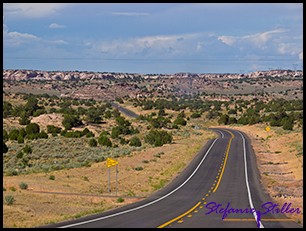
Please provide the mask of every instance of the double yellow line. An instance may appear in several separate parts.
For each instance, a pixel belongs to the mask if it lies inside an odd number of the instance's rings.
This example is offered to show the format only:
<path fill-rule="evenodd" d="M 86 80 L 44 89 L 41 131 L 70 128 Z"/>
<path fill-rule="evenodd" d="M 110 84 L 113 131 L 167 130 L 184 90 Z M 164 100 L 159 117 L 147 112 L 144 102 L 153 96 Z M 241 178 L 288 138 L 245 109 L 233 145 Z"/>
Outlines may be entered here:
<path fill-rule="evenodd" d="M 233 133 L 227 130 L 225 130 L 231 134 L 231 137 L 228 143 L 227 148 L 225 153 L 225 157 L 221 173 L 218 181 L 213 191 L 214 192 L 216 191 L 220 183 L 224 172 L 228 157 L 228 155 L 230 148 L 232 140 L 235 137 Z M 198 203 L 186 212 L 174 218 L 159 226 L 156 228 L 163 228 L 176 221 L 187 215 L 197 208 L 202 202 L 198 202 Z"/>
<path fill-rule="evenodd" d="M 218 188 L 222 178 L 224 172 L 228 157 L 228 154 L 230 149 L 231 143 L 234 137 L 234 134 L 231 132 L 227 130 L 225 130 L 231 134 L 231 137 L 228 143 L 225 155 L 225 157 L 221 173 L 217 183 L 213 191 L 213 192 L 217 192 L 216 191 Z"/>

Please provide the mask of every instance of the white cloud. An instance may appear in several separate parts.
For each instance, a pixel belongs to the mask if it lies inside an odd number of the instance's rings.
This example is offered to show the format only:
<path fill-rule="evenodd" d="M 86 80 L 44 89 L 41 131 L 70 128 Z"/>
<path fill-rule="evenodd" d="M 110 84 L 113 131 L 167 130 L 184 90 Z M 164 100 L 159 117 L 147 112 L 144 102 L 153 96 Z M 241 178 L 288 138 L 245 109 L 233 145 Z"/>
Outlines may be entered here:
<path fill-rule="evenodd" d="M 27 33 L 13 32 L 9 32 L 7 28 L 8 27 L 5 27 L 3 32 L 3 39 L 4 45 L 17 46 L 21 44 L 28 43 L 30 42 L 39 40 L 40 39 L 36 36 L 32 34 Z"/>
<path fill-rule="evenodd" d="M 185 46 L 193 42 L 198 35 L 196 34 L 184 34 L 182 35 L 164 35 L 148 36 L 133 38 L 126 40 L 121 40 L 121 39 L 110 41 L 104 41 L 98 45 L 98 50 L 102 53 L 109 54 L 113 54 L 117 55 L 118 54 L 122 55 L 137 54 L 159 54 L 163 53 L 163 54 L 167 55 L 175 53 L 180 53 L 181 51 L 190 49 L 190 46 Z"/>
<path fill-rule="evenodd" d="M 53 14 L 66 7 L 74 5 L 74 3 L 3 3 L 3 11 L 6 16 L 22 17 L 33 18 L 39 18 L 49 16 Z"/>
<path fill-rule="evenodd" d="M 232 36 L 219 36 L 218 39 L 219 40 L 226 44 L 230 46 L 234 44 L 236 42 L 236 38 Z"/>
<path fill-rule="evenodd" d="M 52 40 L 47 42 L 50 42 L 48 43 L 59 45 L 66 45 L 69 43 L 63 40 Z"/>
<path fill-rule="evenodd" d="M 299 53 L 299 59 L 302 60 L 303 60 L 303 51 Z"/>
<path fill-rule="evenodd" d="M 150 15 L 149 13 L 139 12 L 111 12 L 112 15 L 119 16 L 146 16 Z"/>
<path fill-rule="evenodd" d="M 283 54 L 296 55 L 300 53 L 300 46 L 296 46 L 298 45 L 295 43 L 279 43 L 278 46 L 278 52 L 281 54 Z"/>
<path fill-rule="evenodd" d="M 49 28 L 52 29 L 57 29 L 66 28 L 66 26 L 65 25 L 61 25 L 56 23 L 53 23 L 49 25 Z"/>
<path fill-rule="evenodd" d="M 58 40 L 53 40 L 43 39 L 35 35 L 27 33 L 22 33 L 14 31 L 13 32 L 9 31 L 7 26 L 4 23 L 3 26 L 3 44 L 6 46 L 16 46 L 14 47 L 24 44 L 34 43 L 35 42 L 37 44 L 45 44 L 64 45 L 69 44 L 65 41 L 60 39 Z"/>
<path fill-rule="evenodd" d="M 263 49 L 268 41 L 272 38 L 274 34 L 277 34 L 286 32 L 286 30 L 282 29 L 276 29 L 274 30 L 268 31 L 256 34 L 249 35 L 241 37 L 242 40 L 248 41 L 252 43 L 256 46 Z"/>
<path fill-rule="evenodd" d="M 268 42 L 276 37 L 275 35 L 278 35 L 282 33 L 287 32 L 287 30 L 283 29 L 276 29 L 274 30 L 266 31 L 261 33 L 251 34 L 243 36 L 227 36 L 223 35 L 218 37 L 218 41 L 219 40 L 228 45 L 231 46 L 235 44 L 238 46 L 243 46 L 241 45 L 246 44 L 262 49 L 266 49 L 267 47 L 266 46 Z"/>

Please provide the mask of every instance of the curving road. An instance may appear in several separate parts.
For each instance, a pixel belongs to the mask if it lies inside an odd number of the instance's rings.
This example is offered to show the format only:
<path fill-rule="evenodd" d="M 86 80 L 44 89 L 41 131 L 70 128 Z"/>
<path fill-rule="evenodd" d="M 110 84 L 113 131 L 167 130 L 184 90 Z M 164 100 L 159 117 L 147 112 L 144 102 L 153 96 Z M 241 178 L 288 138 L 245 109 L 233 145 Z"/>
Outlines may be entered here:
<path fill-rule="evenodd" d="M 80 228 L 158 228 L 206 228 L 210 227 L 219 228 L 254 228 L 258 227 L 265 228 L 279 228 L 283 227 L 288 228 L 301 228 L 302 226 L 290 220 L 280 213 L 277 214 L 270 211 L 263 215 L 272 200 L 263 192 L 262 187 L 259 181 L 259 174 L 257 169 L 255 156 L 250 146 L 249 139 L 240 131 L 229 129 L 213 128 L 214 131 L 219 134 L 218 138 L 209 141 L 200 151 L 187 168 L 173 181 L 163 189 L 155 193 L 150 197 L 139 202 L 122 207 L 111 211 L 74 220 L 51 225 L 43 227 Z M 282 208 L 288 211 L 293 208 Z M 279 205 L 281 210 L 283 205 Z M 224 211 L 228 211 L 227 216 Z M 276 212 L 276 208 L 272 211 Z"/>

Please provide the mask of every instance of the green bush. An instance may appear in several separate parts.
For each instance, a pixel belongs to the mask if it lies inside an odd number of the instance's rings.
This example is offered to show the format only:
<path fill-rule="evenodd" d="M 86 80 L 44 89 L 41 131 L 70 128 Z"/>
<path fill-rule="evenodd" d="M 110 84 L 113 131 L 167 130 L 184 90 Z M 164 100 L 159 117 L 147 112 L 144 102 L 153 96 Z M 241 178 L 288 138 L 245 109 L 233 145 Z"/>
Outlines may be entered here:
<path fill-rule="evenodd" d="M 38 134 L 38 138 L 45 139 L 49 138 L 48 137 L 48 134 L 44 131 L 42 131 Z"/>
<path fill-rule="evenodd" d="M 175 125 L 179 125 L 186 126 L 187 125 L 187 121 L 182 117 L 180 116 L 179 118 L 178 116 L 174 122 Z"/>
<path fill-rule="evenodd" d="M 19 134 L 17 140 L 18 143 L 24 143 L 24 137 L 23 139 L 22 135 Z"/>
<path fill-rule="evenodd" d="M 9 139 L 12 140 L 17 140 L 19 135 L 19 130 L 17 129 L 12 129 L 9 134 Z"/>
<path fill-rule="evenodd" d="M 50 175 L 49 178 L 51 180 L 55 180 L 55 176 L 54 175 Z"/>
<path fill-rule="evenodd" d="M 12 195 L 8 195 L 4 197 L 4 201 L 6 205 L 12 205 L 15 201 L 14 196 Z"/>
<path fill-rule="evenodd" d="M 82 125 L 82 123 L 80 119 L 78 117 L 67 114 L 65 114 L 63 119 L 62 124 L 66 130 L 70 130 L 72 127 L 76 127 L 77 126 Z"/>
<path fill-rule="evenodd" d="M 32 149 L 29 145 L 25 145 L 25 147 L 23 149 L 24 153 L 25 153 L 27 154 L 32 153 Z"/>
<path fill-rule="evenodd" d="M 24 182 L 21 182 L 19 185 L 20 189 L 27 189 L 28 188 L 28 184 Z"/>
<path fill-rule="evenodd" d="M 143 170 L 143 167 L 139 166 L 137 167 L 135 167 L 134 170 L 139 171 Z"/>
<path fill-rule="evenodd" d="M 101 134 L 98 140 L 98 143 L 103 146 L 112 147 L 112 143 L 109 138 L 104 135 L 101 136 Z"/>
<path fill-rule="evenodd" d="M 89 146 L 92 147 L 96 147 L 97 146 L 97 142 L 96 139 L 93 138 L 89 140 Z"/>
<path fill-rule="evenodd" d="M 24 153 L 21 151 L 19 151 L 16 155 L 17 158 L 20 159 L 23 157 Z"/>
<path fill-rule="evenodd" d="M 27 135 L 34 134 L 38 134 L 40 132 L 40 128 L 38 124 L 34 123 L 30 123 L 30 124 L 26 126 L 26 131 Z"/>
<path fill-rule="evenodd" d="M 130 146 L 140 147 L 142 145 L 141 140 L 137 137 L 133 136 L 135 137 L 132 137 L 129 143 Z"/>
<path fill-rule="evenodd" d="M 59 127 L 57 127 L 53 125 L 47 125 L 47 132 L 49 133 L 53 133 L 51 134 L 56 133 L 60 133 L 62 129 Z"/>
<path fill-rule="evenodd" d="M 150 131 L 145 137 L 145 142 L 146 142 L 152 145 L 157 146 L 162 146 L 167 143 L 171 143 L 173 138 L 172 134 L 165 131 L 159 130 L 150 130 Z"/>
<path fill-rule="evenodd" d="M 118 203 L 120 203 L 124 202 L 124 199 L 121 197 L 120 196 L 117 200 Z"/>

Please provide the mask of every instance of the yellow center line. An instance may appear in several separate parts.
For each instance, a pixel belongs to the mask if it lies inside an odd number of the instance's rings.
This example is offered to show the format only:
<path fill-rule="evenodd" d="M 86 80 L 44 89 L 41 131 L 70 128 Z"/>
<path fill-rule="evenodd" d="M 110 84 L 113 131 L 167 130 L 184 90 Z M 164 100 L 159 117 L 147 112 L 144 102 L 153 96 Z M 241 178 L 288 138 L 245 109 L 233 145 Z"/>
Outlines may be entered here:
<path fill-rule="evenodd" d="M 217 192 L 215 191 L 217 190 L 222 178 L 226 165 L 226 164 L 228 157 L 228 151 L 229 153 L 231 143 L 233 138 L 234 138 L 234 134 L 231 132 L 227 130 L 225 131 L 228 131 L 231 135 L 231 137 L 227 146 L 227 149 L 225 155 L 225 159 L 221 173 L 218 181 L 215 188 L 214 188 L 213 192 Z"/>
<path fill-rule="evenodd" d="M 186 212 L 171 220 L 157 227 L 158 228 L 163 228 L 168 225 L 178 220 L 187 215 L 197 208 L 201 203 L 202 202 L 198 202 L 197 204 Z"/>

